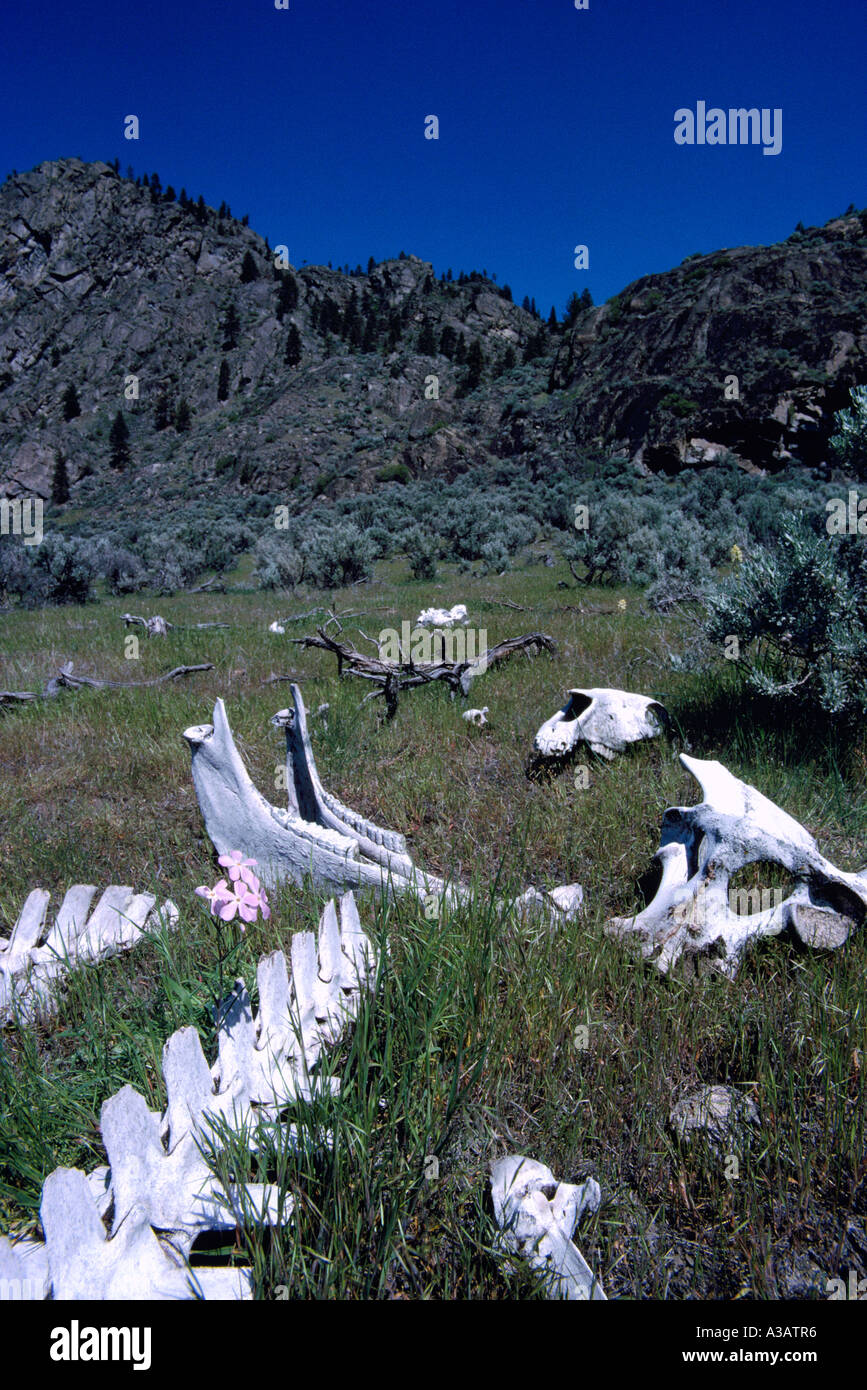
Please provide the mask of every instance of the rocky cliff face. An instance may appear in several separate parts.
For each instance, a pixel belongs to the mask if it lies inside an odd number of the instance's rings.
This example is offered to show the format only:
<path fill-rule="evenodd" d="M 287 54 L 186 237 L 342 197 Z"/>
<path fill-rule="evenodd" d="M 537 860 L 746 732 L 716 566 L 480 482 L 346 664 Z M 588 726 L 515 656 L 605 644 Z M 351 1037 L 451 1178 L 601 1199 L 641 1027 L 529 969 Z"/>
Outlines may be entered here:
<path fill-rule="evenodd" d="M 837 218 L 821 228 L 798 231 L 783 244 L 769 247 L 739 248 L 691 257 L 675 270 L 642 278 L 605 305 L 587 312 L 561 345 L 552 369 L 549 388 L 571 395 L 570 421 L 578 443 L 626 451 L 653 469 L 674 470 L 713 462 L 727 449 L 762 469 L 778 469 L 793 458 L 811 467 L 825 462 L 833 412 L 849 404 L 849 387 L 867 382 L 867 213 Z"/>
<path fill-rule="evenodd" d="M 262 491 L 371 487 L 381 469 L 455 473 L 488 456 L 488 436 L 512 387 L 497 374 L 531 350 L 540 354 L 516 388 L 543 388 L 552 347 L 540 322 L 479 274 L 463 285 L 435 277 L 431 265 L 409 255 L 348 275 L 324 267 L 278 268 L 266 242 L 238 221 L 211 208 L 180 205 L 118 176 L 110 166 L 69 160 L 46 163 L 0 187 L 0 492 L 47 494 L 58 450 L 66 455 L 75 500 L 97 501 L 104 482 L 116 502 L 151 503 L 168 490 L 214 485 Z M 121 499 L 109 466 L 109 430 L 117 409 L 123 409 L 130 433 L 130 463 L 124 474 Z M 474 342 L 481 350 L 485 397 L 463 397 Z M 81 412 L 65 420 L 64 395 L 73 385 Z M 189 425 L 179 429 L 174 423 L 182 399 L 190 409 Z"/>
<path fill-rule="evenodd" d="M 278 268 L 268 243 L 230 215 L 120 178 L 111 167 L 67 158 L 9 178 L 0 190 L 0 495 L 48 494 L 58 453 L 65 455 L 74 505 L 105 513 L 132 511 L 212 490 L 290 494 L 298 499 L 376 488 L 387 476 L 453 475 L 502 457 L 521 461 L 531 477 L 592 447 L 611 453 L 628 452 L 653 469 L 711 462 L 730 448 L 749 466 L 780 467 L 788 460 L 823 463 L 832 412 L 848 402 L 848 386 L 867 380 L 867 215 L 849 215 L 771 248 L 743 248 L 693 258 L 672 272 L 643 278 L 607 304 L 587 312 L 567 335 L 549 330 L 485 275 L 436 277 L 430 264 L 408 255 L 347 274 L 319 266 Z M 129 461 L 121 472 L 112 463 L 109 430 L 120 409 L 129 428 Z"/>

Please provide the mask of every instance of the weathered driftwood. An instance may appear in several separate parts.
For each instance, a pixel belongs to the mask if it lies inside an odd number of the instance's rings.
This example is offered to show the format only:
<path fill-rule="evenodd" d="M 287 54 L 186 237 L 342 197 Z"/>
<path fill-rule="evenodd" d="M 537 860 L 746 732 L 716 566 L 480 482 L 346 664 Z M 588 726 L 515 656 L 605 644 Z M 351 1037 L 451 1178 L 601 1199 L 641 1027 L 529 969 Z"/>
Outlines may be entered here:
<path fill-rule="evenodd" d="M 602 1286 L 571 1239 L 583 1211 L 596 1211 L 600 1205 L 601 1193 L 598 1183 L 592 1177 L 579 1185 L 559 1184 L 547 1166 L 528 1158 L 512 1154 L 491 1164 L 491 1189 L 495 1218 L 500 1230 L 498 1244 L 505 1254 L 521 1256 L 542 1274 L 548 1298 L 575 1301 L 606 1301 Z"/>
<path fill-rule="evenodd" d="M 440 680 L 446 683 L 453 694 L 468 695 L 471 683 L 476 677 L 519 652 L 531 656 L 543 651 L 550 653 L 556 652 L 556 643 L 550 636 L 540 633 L 532 633 L 507 640 L 471 659 L 453 662 L 442 660 L 389 662 L 360 652 L 350 644 L 338 641 L 320 627 L 315 636 L 291 639 L 294 643 L 306 647 L 317 647 L 333 653 L 337 659 L 338 675 L 350 674 L 372 681 L 380 687 L 367 698 L 384 695 L 390 712 L 396 711 L 398 692 Z"/>
<path fill-rule="evenodd" d="M 82 688 L 103 689 L 120 689 L 149 687 L 195 673 L 214 669 L 212 663 L 176 667 L 162 675 L 145 680 L 120 682 L 73 675 L 73 662 L 69 661 L 64 664 L 56 676 L 48 680 L 41 692 L 0 692 L 0 707 L 42 698 L 53 698 L 63 689 L 77 690 Z"/>
<path fill-rule="evenodd" d="M 0 938 L 0 1026 L 13 1021 L 29 1022 L 54 1011 L 58 985 L 69 971 L 85 963 L 98 961 L 130 949 L 151 931 L 163 927 L 171 929 L 178 923 L 178 909 L 170 899 L 157 908 L 154 895 L 134 892 L 131 887 L 112 885 L 103 892 L 94 910 L 90 910 L 97 890 L 93 885 L 76 884 L 67 891 L 49 931 L 47 917 L 50 893 L 39 888 L 30 892 L 8 940 Z"/>
<path fill-rule="evenodd" d="M 708 957 L 710 965 L 733 978 L 748 942 L 790 929 L 807 945 L 830 950 L 841 946 L 867 913 L 867 869 L 857 873 L 842 872 L 820 854 L 815 841 L 801 825 L 749 785 L 736 778 L 720 762 L 701 760 L 681 754 L 679 759 L 701 785 L 704 800 L 696 806 L 669 808 L 663 815 L 660 847 L 655 856 L 661 868 L 661 881 L 652 902 L 635 917 L 610 919 L 606 929 L 615 937 L 638 936 L 643 955 L 652 960 L 665 974 L 683 955 Z M 795 888 L 786 899 L 771 904 L 772 893 L 729 891 L 730 878 L 750 863 L 767 862 L 782 867 L 795 879 Z M 756 896 L 761 910 L 740 914 L 736 909 L 739 905 L 754 906 Z"/>
<path fill-rule="evenodd" d="M 407 892 L 453 904 L 469 896 L 467 889 L 419 869 L 408 853 L 405 837 L 365 819 L 325 790 L 320 781 L 309 736 L 304 705 L 298 685 L 291 685 L 293 708 L 279 711 L 271 722 L 286 731 L 286 784 L 289 809 L 283 812 L 269 803 L 253 785 L 235 745 L 222 700 L 216 701 L 213 724 L 189 727 L 183 734 L 192 751 L 192 776 L 208 834 L 220 855 L 238 849 L 257 861 L 261 879 L 269 887 L 287 879 L 301 885 L 309 875 L 316 886 L 327 891 L 368 888 L 391 895 Z M 520 915 L 542 910 L 555 918 L 574 914 L 580 907 L 582 894 L 579 885 L 567 885 L 544 894 L 531 887 L 515 904 Z"/>
<path fill-rule="evenodd" d="M 567 691 L 565 704 L 555 715 L 541 726 L 534 739 L 534 751 L 541 758 L 566 757 L 581 743 L 586 743 L 594 753 L 609 760 L 631 743 L 658 736 L 670 720 L 663 706 L 652 698 L 608 688 L 574 688 Z"/>
<path fill-rule="evenodd" d="M 231 1230 L 253 1219 L 268 1225 L 288 1222 L 294 1205 L 288 1194 L 263 1184 L 237 1184 L 224 1191 L 209 1168 L 201 1150 L 219 1147 L 226 1127 L 255 1148 L 257 1117 L 278 1121 L 282 1109 L 339 1087 L 339 1081 L 318 1072 L 324 1052 L 356 1017 L 362 992 L 370 988 L 375 976 L 375 950 L 361 927 L 353 896 L 347 893 L 339 905 L 329 901 L 320 919 L 318 941 L 313 932 L 298 933 L 291 942 L 291 974 L 282 951 L 261 958 L 258 968 L 259 1010 L 255 1018 L 243 980 L 238 980 L 229 1009 L 221 1012 L 217 1062 L 209 1069 L 195 1029 L 187 1026 L 170 1036 L 163 1050 L 162 1065 L 168 1104 L 163 1116 L 149 1110 L 143 1097 L 128 1085 L 103 1104 L 100 1124 L 109 1165 L 87 1175 L 76 1169 L 57 1168 L 44 1183 L 41 1210 L 44 1242 L 0 1240 L 0 1295 L 21 1280 L 31 1298 L 152 1300 L 192 1298 L 196 1287 L 209 1299 L 250 1297 L 249 1269 L 191 1269 L 188 1261 L 195 1239 L 208 1231 Z"/>

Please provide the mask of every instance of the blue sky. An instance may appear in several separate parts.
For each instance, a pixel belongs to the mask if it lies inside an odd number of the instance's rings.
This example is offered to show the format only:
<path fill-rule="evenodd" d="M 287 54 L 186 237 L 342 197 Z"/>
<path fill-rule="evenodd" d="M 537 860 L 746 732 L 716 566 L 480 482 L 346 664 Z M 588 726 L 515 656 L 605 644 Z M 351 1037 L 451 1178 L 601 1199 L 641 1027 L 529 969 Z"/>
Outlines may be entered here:
<path fill-rule="evenodd" d="M 6 0 L 0 54 L 4 116 L 0 133 L 0 176 L 64 155 L 120 160 L 217 205 L 224 199 L 273 245 L 286 243 L 293 262 L 365 263 L 406 250 L 433 261 L 437 270 L 486 269 L 547 313 L 552 303 L 561 311 L 570 292 L 589 286 L 598 303 L 644 273 L 668 268 L 694 252 L 784 239 L 801 219 L 807 226 L 867 202 L 864 56 L 867 51 L 867 0 L 590 0 L 590 9 L 577 11 L 573 0 L 291 0 L 285 12 L 268 0 L 142 0 L 134 4 Z M 704 100 L 709 106 L 783 109 L 782 153 L 766 157 L 757 146 L 676 146 L 674 111 Z M 123 117 L 139 115 L 141 139 L 123 139 Z M 590 270 L 575 270 L 573 247 L 589 246 Z M 424 139 L 424 120 L 433 113 L 440 119 L 439 140 Z"/>

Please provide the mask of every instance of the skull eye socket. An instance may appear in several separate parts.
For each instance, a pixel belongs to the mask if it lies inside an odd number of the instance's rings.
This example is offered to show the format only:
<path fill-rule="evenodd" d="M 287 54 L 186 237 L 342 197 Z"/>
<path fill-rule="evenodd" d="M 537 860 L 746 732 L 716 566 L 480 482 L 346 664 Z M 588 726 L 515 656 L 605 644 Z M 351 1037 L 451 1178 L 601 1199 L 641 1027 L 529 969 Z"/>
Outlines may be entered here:
<path fill-rule="evenodd" d="M 575 691 L 570 693 L 570 698 L 568 703 L 564 710 L 562 718 L 570 721 L 577 720 L 590 707 L 593 702 L 593 697 L 587 695 L 581 692 Z"/>

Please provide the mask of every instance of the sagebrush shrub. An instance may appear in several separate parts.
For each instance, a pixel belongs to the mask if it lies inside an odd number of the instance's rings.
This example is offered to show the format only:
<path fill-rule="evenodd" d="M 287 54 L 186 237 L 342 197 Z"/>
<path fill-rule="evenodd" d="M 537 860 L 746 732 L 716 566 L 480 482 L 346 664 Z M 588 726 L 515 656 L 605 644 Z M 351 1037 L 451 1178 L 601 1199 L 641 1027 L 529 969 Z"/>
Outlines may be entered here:
<path fill-rule="evenodd" d="M 777 700 L 797 700 L 835 715 L 867 713 L 867 552 L 860 537 L 817 534 L 793 522 L 783 535 L 777 552 L 759 551 L 745 559 L 735 575 L 712 591 L 708 599 L 707 634 L 724 651 L 736 637 L 738 645 L 737 663 L 751 688 Z"/>

